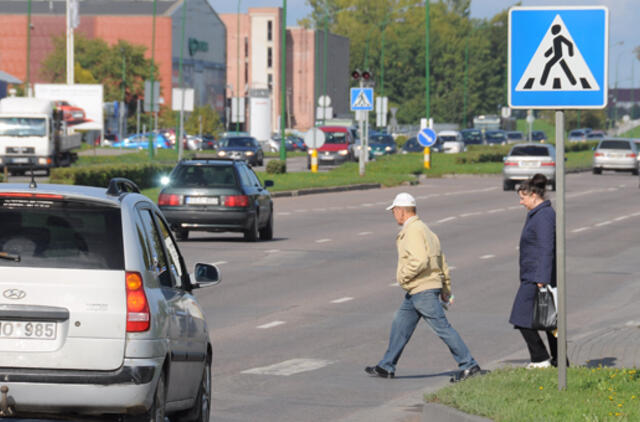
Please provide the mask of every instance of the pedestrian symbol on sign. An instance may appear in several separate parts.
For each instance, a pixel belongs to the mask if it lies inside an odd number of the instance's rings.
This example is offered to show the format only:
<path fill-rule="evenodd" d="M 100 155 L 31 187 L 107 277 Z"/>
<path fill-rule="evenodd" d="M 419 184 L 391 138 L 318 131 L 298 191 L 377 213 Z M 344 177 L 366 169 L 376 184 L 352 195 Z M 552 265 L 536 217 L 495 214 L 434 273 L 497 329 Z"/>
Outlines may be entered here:
<path fill-rule="evenodd" d="M 372 108 L 372 104 L 369 101 L 364 91 L 361 90 L 356 99 L 353 105 L 354 108 Z"/>
<path fill-rule="evenodd" d="M 600 89 L 595 79 L 562 19 L 558 14 L 543 38 L 516 87 L 516 91 L 592 91 Z M 537 73 L 543 68 L 542 74 Z"/>

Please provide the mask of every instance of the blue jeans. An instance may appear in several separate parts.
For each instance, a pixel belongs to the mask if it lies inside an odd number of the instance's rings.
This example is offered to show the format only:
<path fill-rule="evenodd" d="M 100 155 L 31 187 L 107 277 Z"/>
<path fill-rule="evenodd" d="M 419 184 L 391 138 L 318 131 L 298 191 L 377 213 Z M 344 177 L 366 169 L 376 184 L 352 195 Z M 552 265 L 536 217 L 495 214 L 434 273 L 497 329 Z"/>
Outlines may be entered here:
<path fill-rule="evenodd" d="M 395 368 L 404 348 L 413 334 L 419 320 L 421 316 L 449 348 L 460 369 L 464 370 L 477 365 L 469 350 L 455 329 L 449 324 L 439 299 L 441 289 L 431 289 L 411 295 L 407 293 L 402 304 L 396 313 L 392 324 L 388 348 L 384 356 L 378 365 L 390 372 L 395 372 Z"/>

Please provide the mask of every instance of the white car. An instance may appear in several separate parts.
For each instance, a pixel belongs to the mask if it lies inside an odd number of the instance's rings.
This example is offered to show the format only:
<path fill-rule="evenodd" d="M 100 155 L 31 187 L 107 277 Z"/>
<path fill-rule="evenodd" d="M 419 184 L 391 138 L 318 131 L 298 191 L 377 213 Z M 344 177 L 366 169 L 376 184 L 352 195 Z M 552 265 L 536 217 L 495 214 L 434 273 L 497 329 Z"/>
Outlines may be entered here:
<path fill-rule="evenodd" d="M 457 153 L 464 152 L 466 148 L 461 136 L 460 132 L 456 131 L 442 131 L 438 133 L 438 143 L 441 144 L 442 151 L 445 153 Z"/>

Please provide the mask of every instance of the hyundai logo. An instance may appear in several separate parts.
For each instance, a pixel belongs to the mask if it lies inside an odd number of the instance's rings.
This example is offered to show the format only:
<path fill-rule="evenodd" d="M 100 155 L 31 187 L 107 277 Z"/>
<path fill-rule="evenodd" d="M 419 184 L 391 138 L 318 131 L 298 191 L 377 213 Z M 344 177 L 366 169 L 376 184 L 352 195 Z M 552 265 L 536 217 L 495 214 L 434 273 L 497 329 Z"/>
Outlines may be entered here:
<path fill-rule="evenodd" d="M 18 300 L 22 299 L 26 296 L 26 292 L 22 290 L 18 289 L 7 289 L 3 291 L 3 296 L 8 299 L 14 300 Z"/>

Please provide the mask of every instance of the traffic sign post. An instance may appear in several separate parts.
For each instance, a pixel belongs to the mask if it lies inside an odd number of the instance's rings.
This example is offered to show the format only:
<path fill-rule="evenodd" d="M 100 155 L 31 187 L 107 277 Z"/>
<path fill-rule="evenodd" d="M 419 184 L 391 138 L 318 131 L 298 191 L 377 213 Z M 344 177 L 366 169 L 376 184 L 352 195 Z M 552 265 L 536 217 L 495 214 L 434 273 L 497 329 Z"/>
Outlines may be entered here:
<path fill-rule="evenodd" d="M 426 127 L 426 128 L 421 129 L 417 136 L 417 139 L 420 144 L 425 147 L 423 156 L 424 158 L 424 169 L 431 169 L 430 154 L 430 147 L 436 143 L 437 137 L 436 133 L 430 128 Z"/>
<path fill-rule="evenodd" d="M 350 99 L 351 111 L 355 111 L 359 118 L 360 147 L 359 162 L 359 172 L 360 176 L 365 176 L 366 147 L 367 143 L 365 137 L 365 121 L 368 121 L 368 112 L 373 110 L 373 103 L 374 93 L 373 88 L 364 88 L 362 79 L 358 88 L 351 88 L 350 93 Z"/>
<path fill-rule="evenodd" d="M 509 10 L 508 69 L 509 104 L 511 108 L 530 109 L 555 109 L 556 127 L 556 265 L 558 301 L 557 339 L 558 390 L 567 389 L 567 352 L 565 238 L 565 218 L 564 113 L 561 109 L 601 109 L 607 105 L 608 60 L 608 9 L 604 7 L 577 6 L 573 7 L 514 7 Z"/>
<path fill-rule="evenodd" d="M 313 128 L 305 133 L 304 140 L 305 143 L 311 150 L 310 168 L 312 173 L 317 173 L 318 169 L 318 154 L 317 149 L 324 145 L 325 141 L 325 134 L 321 129 Z"/>

